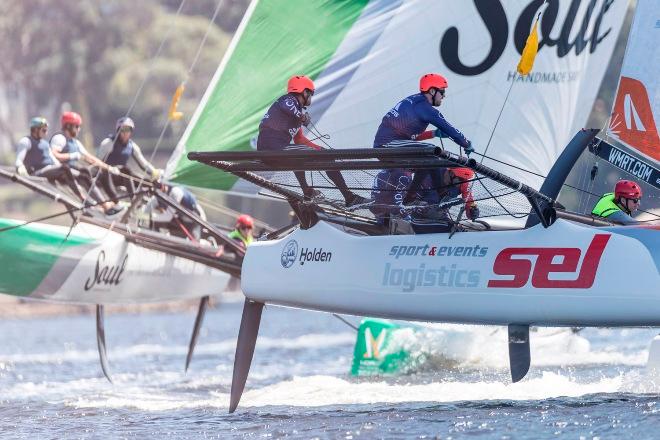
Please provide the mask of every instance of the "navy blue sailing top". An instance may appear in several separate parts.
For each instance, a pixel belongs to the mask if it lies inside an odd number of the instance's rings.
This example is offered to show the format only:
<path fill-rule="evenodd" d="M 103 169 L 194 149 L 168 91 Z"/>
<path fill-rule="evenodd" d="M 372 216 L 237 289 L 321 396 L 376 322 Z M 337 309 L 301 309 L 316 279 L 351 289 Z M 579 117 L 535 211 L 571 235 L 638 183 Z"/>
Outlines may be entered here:
<path fill-rule="evenodd" d="M 302 126 L 303 110 L 294 94 L 286 94 L 277 99 L 271 106 L 263 117 L 259 126 L 259 133 L 257 141 L 257 150 L 279 150 L 290 144 Z"/>
<path fill-rule="evenodd" d="M 418 93 L 402 100 L 384 116 L 376 134 L 373 146 L 378 149 L 393 141 L 400 140 L 414 140 L 421 135 L 429 124 L 433 125 L 462 147 L 467 147 L 469 142 L 463 134 L 449 123 L 438 110 L 429 103 L 423 94 Z"/>

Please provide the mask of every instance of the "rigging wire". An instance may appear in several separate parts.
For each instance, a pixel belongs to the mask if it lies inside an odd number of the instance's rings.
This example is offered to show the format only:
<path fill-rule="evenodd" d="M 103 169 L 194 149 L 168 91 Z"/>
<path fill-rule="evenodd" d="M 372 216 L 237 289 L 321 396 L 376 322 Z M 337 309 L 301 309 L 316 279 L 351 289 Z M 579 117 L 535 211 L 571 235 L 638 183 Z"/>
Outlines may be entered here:
<path fill-rule="evenodd" d="M 180 88 L 184 88 L 199 59 L 202 49 L 205 44 L 223 3 L 223 0 L 219 0 L 211 20 L 209 22 L 204 35 L 199 45 L 193 60 L 179 87 Z M 159 135 L 158 139 L 150 156 L 150 162 L 152 162 L 161 144 L 167 129 L 170 125 L 173 118 L 169 114 Z M 142 182 L 138 183 L 138 190 L 141 188 Z M 182 4 L 185 3 L 186 0 L 182 0 Z"/>
<path fill-rule="evenodd" d="M 164 36 L 163 37 L 157 50 L 149 62 L 147 71 L 141 83 L 125 116 L 129 117 L 141 93 L 149 78 L 156 60 L 158 59 L 172 31 L 175 27 L 174 24 L 178 18 L 187 0 L 181 0 L 180 4 L 172 20 L 172 25 L 168 26 Z"/>

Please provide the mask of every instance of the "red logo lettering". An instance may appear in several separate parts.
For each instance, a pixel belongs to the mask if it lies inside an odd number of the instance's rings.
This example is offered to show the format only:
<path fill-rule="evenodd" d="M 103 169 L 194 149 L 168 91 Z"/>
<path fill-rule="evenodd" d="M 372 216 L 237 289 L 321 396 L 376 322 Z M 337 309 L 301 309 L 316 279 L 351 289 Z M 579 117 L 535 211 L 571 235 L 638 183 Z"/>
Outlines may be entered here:
<path fill-rule="evenodd" d="M 519 288 L 527 284 L 531 275 L 532 286 L 536 288 L 589 288 L 593 285 L 600 260 L 606 246 L 610 238 L 610 234 L 596 234 L 587 249 L 580 269 L 577 278 L 573 280 L 562 280 L 550 279 L 550 273 L 573 273 L 577 272 L 582 249 L 576 248 L 506 248 L 499 253 L 494 262 L 493 271 L 496 275 L 512 276 L 512 279 L 498 280 L 489 280 L 488 287 Z M 531 259 L 523 256 L 537 256 L 535 265 Z M 556 257 L 562 257 L 562 262 L 552 262 Z M 514 258 L 522 255 L 523 258 Z"/>

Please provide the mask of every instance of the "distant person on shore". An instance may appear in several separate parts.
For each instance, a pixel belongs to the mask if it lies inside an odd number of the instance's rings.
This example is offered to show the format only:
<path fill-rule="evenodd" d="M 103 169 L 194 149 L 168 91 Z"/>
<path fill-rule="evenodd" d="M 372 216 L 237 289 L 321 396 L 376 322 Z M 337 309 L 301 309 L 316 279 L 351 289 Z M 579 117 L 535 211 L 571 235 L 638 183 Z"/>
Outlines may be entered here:
<path fill-rule="evenodd" d="M 313 81 L 305 75 L 297 75 L 290 78 L 287 85 L 287 94 L 281 96 L 273 103 L 263 117 L 259 126 L 259 132 L 257 140 L 257 151 L 282 151 L 292 144 L 302 145 L 315 150 L 319 150 L 323 148 L 304 137 L 302 127 L 310 124 L 311 120 L 310 115 L 304 110 L 311 104 L 315 89 Z M 339 171 L 334 170 L 325 172 L 341 193 L 347 206 L 365 203 L 368 201 L 349 190 L 344 179 Z M 294 175 L 298 181 L 304 196 L 311 199 L 321 193 L 309 186 L 306 180 L 304 171 L 295 171 Z"/>
<path fill-rule="evenodd" d="M 106 215 L 114 215 L 122 211 L 124 208 L 105 198 L 93 182 L 93 171 L 91 167 L 85 164 L 86 163 L 117 175 L 120 171 L 115 167 L 111 167 L 88 152 L 82 144 L 77 138 L 82 122 L 82 118 L 78 113 L 72 112 L 63 112 L 61 119 L 61 132 L 54 134 L 50 140 L 50 147 L 53 154 L 58 161 L 73 171 L 77 171 L 76 179 L 96 202 L 100 205 Z"/>
<path fill-rule="evenodd" d="M 81 188 L 77 185 L 73 171 L 67 167 L 65 167 L 55 158 L 45 137 L 48 131 L 48 123 L 46 119 L 42 117 L 33 117 L 30 121 L 30 135 L 24 137 L 20 139 L 17 145 L 16 159 L 15 164 L 17 173 L 22 176 L 32 176 L 45 178 L 53 182 L 59 182 L 67 185 L 80 199 L 84 198 Z"/>
<path fill-rule="evenodd" d="M 399 102 L 385 114 L 375 136 L 373 144 L 373 148 L 395 147 L 404 144 L 410 145 L 410 141 L 419 141 L 434 138 L 450 138 L 463 149 L 467 156 L 474 151 L 472 144 L 461 132 L 452 126 L 436 108 L 440 106 L 445 96 L 448 83 L 444 77 L 438 74 L 431 73 L 421 76 L 419 83 L 419 93 L 407 97 Z M 439 185 L 443 178 L 443 170 L 425 169 L 423 170 L 413 170 L 414 174 L 409 191 L 410 195 L 416 193 L 429 175 L 437 189 L 441 190 Z M 435 130 L 425 131 L 429 124 L 435 126 Z"/>
<path fill-rule="evenodd" d="M 157 181 L 163 173 L 163 171 L 155 167 L 146 159 L 137 143 L 132 140 L 132 136 L 135 129 L 135 123 L 130 117 L 123 117 L 117 120 L 114 134 L 109 135 L 102 141 L 98 150 L 98 156 L 104 160 L 109 166 L 116 167 L 122 174 L 138 178 L 140 177 L 127 166 L 131 159 L 136 163 L 141 170 L 147 174 L 150 180 Z M 135 191 L 135 187 L 134 180 L 122 175 L 113 174 L 108 172 L 103 172 L 99 178 L 101 184 L 104 190 L 113 201 L 117 204 L 118 200 L 116 185 L 120 185 L 125 187 L 128 193 L 132 196 Z"/>
<path fill-rule="evenodd" d="M 642 193 L 641 187 L 637 183 L 626 180 L 621 180 L 616 183 L 613 193 L 607 193 L 603 195 L 592 210 L 593 215 L 626 225 L 635 224 L 640 223 L 632 217 L 632 213 L 638 209 L 641 203 Z"/>
<path fill-rule="evenodd" d="M 239 243 L 245 248 L 250 245 L 253 241 L 253 236 L 254 222 L 252 217 L 246 214 L 243 214 L 238 217 L 236 222 L 235 229 L 229 233 L 229 237 Z"/>

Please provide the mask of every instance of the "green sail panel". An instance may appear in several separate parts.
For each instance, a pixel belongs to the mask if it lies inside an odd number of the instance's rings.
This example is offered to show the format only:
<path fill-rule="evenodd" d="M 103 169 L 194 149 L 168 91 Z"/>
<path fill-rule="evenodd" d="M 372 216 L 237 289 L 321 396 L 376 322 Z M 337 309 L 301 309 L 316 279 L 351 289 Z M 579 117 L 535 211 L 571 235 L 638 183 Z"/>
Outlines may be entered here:
<path fill-rule="evenodd" d="M 64 252 L 72 247 L 90 243 L 94 240 L 72 234 L 67 237 L 66 231 L 42 225 L 29 225 L 0 233 L 0 283 L 0 293 L 18 296 L 26 296 L 33 292 L 47 275 Z M 5 219 L 0 219 L 0 228 L 15 226 L 21 222 Z"/>
<path fill-rule="evenodd" d="M 235 177 L 201 164 L 189 161 L 185 155 L 191 151 L 239 151 L 251 149 L 251 143 L 256 137 L 260 120 L 273 101 L 284 93 L 287 80 L 292 74 L 303 74 L 316 78 L 323 70 L 367 4 L 369 0 L 309 0 L 293 2 L 289 0 L 270 0 L 252 2 L 225 56 L 168 165 L 168 174 L 173 181 L 189 185 L 229 191 L 236 181 Z"/>

